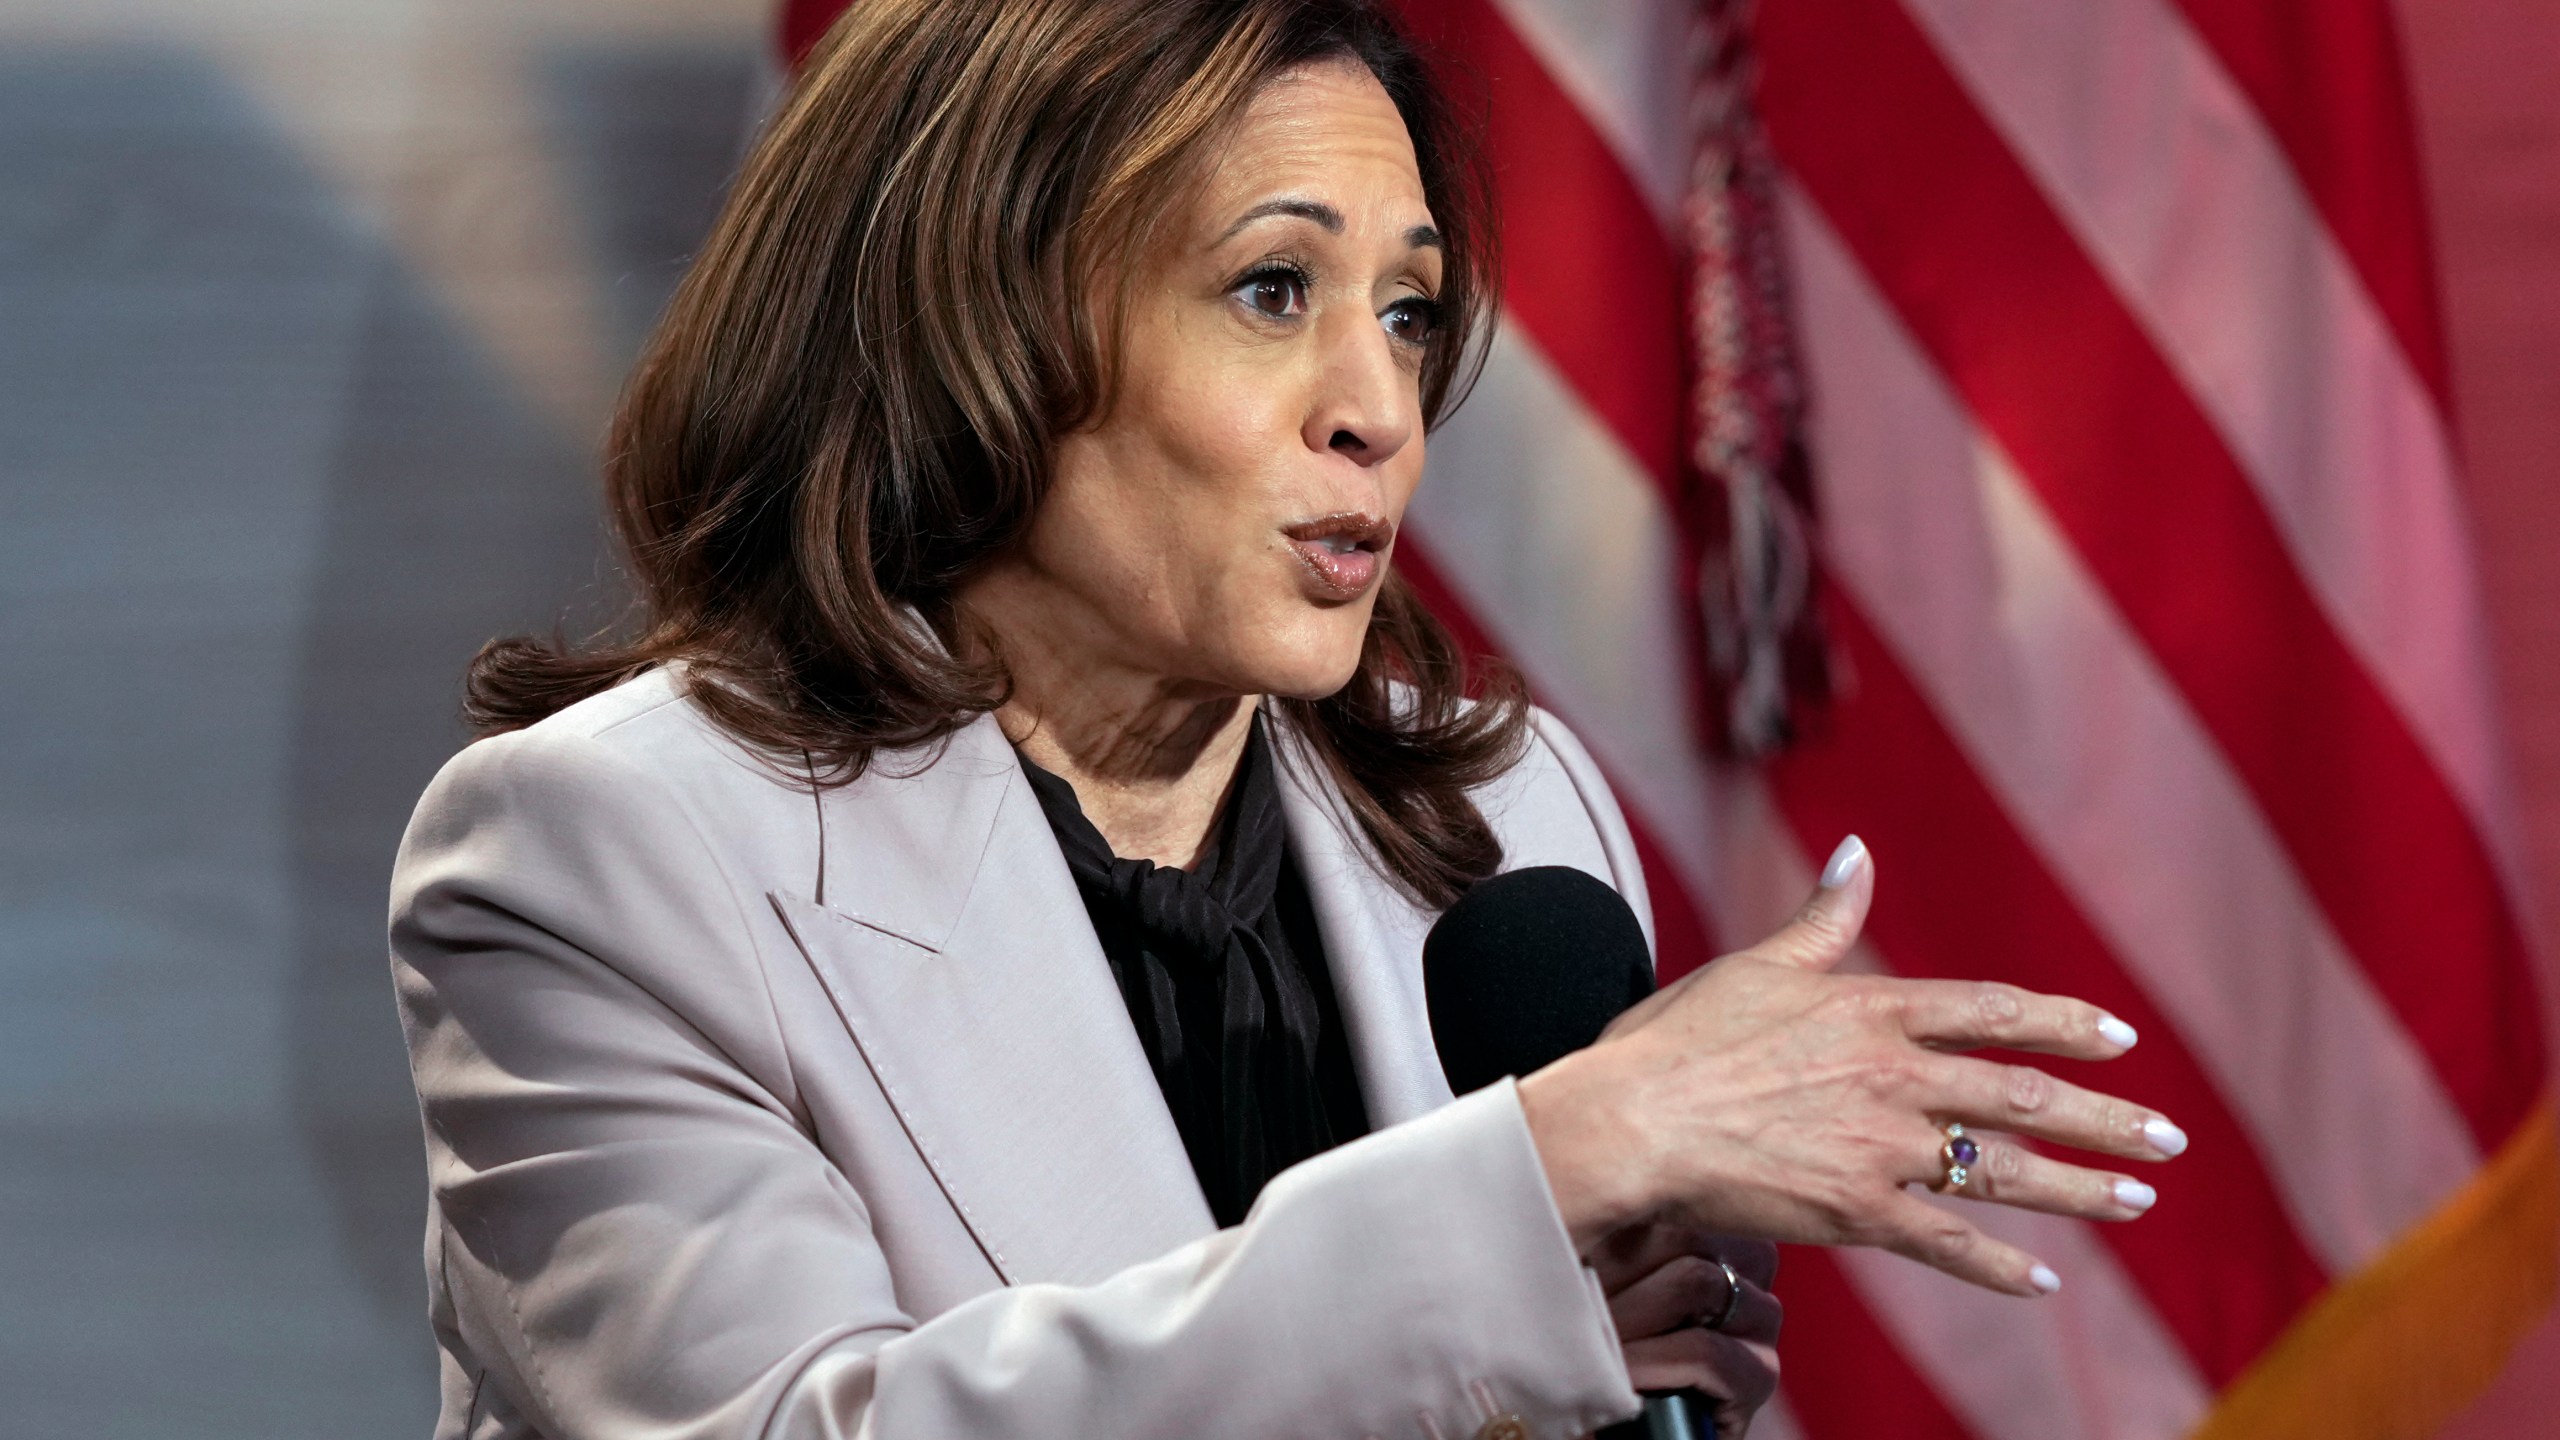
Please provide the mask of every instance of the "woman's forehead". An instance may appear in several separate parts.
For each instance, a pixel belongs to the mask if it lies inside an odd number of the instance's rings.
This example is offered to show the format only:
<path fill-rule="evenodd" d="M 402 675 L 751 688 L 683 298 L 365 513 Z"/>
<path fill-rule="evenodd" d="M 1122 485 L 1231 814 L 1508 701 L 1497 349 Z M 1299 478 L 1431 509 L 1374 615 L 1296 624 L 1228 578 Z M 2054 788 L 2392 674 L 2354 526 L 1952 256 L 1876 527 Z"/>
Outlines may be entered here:
<path fill-rule="evenodd" d="M 1256 95 L 1208 180 L 1204 217 L 1223 234 L 1265 212 L 1322 220 L 1311 211 L 1320 208 L 1360 228 L 1381 224 L 1401 230 L 1430 224 L 1423 186 L 1411 138 L 1391 98 L 1366 67 L 1346 61 L 1306 65 L 1277 77 Z"/>

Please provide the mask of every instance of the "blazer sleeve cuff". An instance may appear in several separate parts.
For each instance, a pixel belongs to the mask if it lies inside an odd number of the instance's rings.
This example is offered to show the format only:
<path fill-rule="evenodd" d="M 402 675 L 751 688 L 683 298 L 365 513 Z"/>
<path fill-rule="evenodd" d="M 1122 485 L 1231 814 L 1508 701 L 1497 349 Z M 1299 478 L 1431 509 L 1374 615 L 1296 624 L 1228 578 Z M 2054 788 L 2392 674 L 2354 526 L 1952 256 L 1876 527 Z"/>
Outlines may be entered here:
<path fill-rule="evenodd" d="M 967 1302 L 879 1348 L 876 1392 L 864 1367 L 831 1359 L 791 1386 L 765 1435 L 850 1436 L 844 1414 L 868 1401 L 868 1435 L 1125 1435 L 1133 1440 L 1174 1440 L 1209 1429 L 1225 1435 L 1340 1435 L 1346 1440 L 1464 1440 L 1487 1433 L 1564 1440 L 1631 1417 L 1639 1407 L 1600 1286 L 1564 1231 L 1514 1086 L 1507 1081 L 1282 1171 L 1240 1224 L 1091 1286 L 1019 1285 Z M 1499 1417 L 1519 1417 L 1516 1427 L 1486 1427 Z"/>
<path fill-rule="evenodd" d="M 1581 1263 L 1556 1209 L 1513 1085 L 1507 1081 L 1314 1158 L 1276 1176 L 1244 1222 L 1089 1287 L 1029 1284 L 981 1296 L 880 1347 L 867 1435 L 1105 1434 L 1166 1440 L 1210 1429 L 1233 1435 L 1336 1435 L 1348 1440 L 1470 1440 L 1500 1416 L 1519 1422 L 1488 1432 L 1564 1440 L 1632 1416 L 1639 1408 L 1597 1277 Z M 792 1386 L 767 1435 L 832 1436 L 850 1432 L 834 1423 L 859 1389 L 823 1366 Z"/>
<path fill-rule="evenodd" d="M 1429 1114 L 1328 1154 L 1279 1176 L 1262 1202 L 1276 1210 L 1295 1201 L 1298 1186 L 1388 1197 L 1396 1215 L 1344 1215 L 1341 1221 L 1393 1234 L 1406 1256 L 1392 1270 L 1429 1313 L 1408 1317 L 1423 1354 L 1410 1357 L 1425 1373 L 1433 1425 L 1452 1438 L 1470 1436 L 1496 1415 L 1517 1414 L 1534 1436 L 1578 1436 L 1634 1415 L 1640 1409 L 1598 1275 L 1578 1256 L 1553 1198 L 1513 1081 L 1507 1078 Z M 1434 1433 L 1416 1417 L 1406 1426 L 1375 1433 Z"/>

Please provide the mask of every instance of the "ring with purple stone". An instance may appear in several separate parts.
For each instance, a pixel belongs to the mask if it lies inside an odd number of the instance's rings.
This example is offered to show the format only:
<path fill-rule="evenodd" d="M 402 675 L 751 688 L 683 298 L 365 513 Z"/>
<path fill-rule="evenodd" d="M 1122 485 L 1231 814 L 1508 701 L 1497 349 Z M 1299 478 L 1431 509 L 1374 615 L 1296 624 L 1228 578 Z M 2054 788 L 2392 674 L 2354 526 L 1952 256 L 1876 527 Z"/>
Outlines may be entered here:
<path fill-rule="evenodd" d="M 1950 1122 L 1942 1128 L 1946 1138 L 1941 1148 L 1941 1158 L 1944 1169 L 1941 1183 L 1934 1188 L 1943 1193 L 1959 1190 L 1965 1185 L 1973 1168 L 1980 1162 L 1982 1153 L 1978 1142 L 1967 1135 L 1962 1124 Z"/>

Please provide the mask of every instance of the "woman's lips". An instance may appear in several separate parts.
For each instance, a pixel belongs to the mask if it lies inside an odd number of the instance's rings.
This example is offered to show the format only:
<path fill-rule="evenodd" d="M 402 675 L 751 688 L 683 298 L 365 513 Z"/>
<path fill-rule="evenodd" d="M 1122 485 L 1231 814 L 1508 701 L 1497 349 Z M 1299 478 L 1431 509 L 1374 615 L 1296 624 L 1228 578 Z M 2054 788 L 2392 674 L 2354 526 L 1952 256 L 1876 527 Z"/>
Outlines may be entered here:
<path fill-rule="evenodd" d="M 1385 554 L 1393 539 L 1394 526 L 1382 518 L 1356 513 L 1344 513 L 1289 525 L 1282 530 L 1303 563 L 1316 599 L 1345 600 L 1357 598 L 1376 582 L 1383 569 Z"/>

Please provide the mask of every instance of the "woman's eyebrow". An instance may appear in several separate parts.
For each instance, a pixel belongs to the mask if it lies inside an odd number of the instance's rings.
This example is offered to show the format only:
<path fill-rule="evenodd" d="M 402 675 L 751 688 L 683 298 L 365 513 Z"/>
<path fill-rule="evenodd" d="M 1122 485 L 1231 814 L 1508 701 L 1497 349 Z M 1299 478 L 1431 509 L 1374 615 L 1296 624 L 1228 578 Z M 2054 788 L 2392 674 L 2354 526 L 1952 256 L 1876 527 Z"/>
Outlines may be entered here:
<path fill-rule="evenodd" d="M 1321 201 L 1292 197 L 1280 197 L 1261 202 L 1247 209 L 1214 243 L 1222 244 L 1259 219 L 1285 217 L 1308 220 L 1334 235 L 1343 234 L 1347 221 L 1338 209 Z M 1410 248 L 1446 249 L 1441 231 L 1428 224 L 1416 224 L 1403 233 Z"/>
<path fill-rule="evenodd" d="M 1261 202 L 1246 210 L 1219 238 L 1219 244 L 1232 237 L 1257 220 L 1278 216 L 1306 219 L 1337 235 L 1343 233 L 1346 223 L 1340 211 L 1325 203 L 1309 199 L 1282 197 Z"/>

